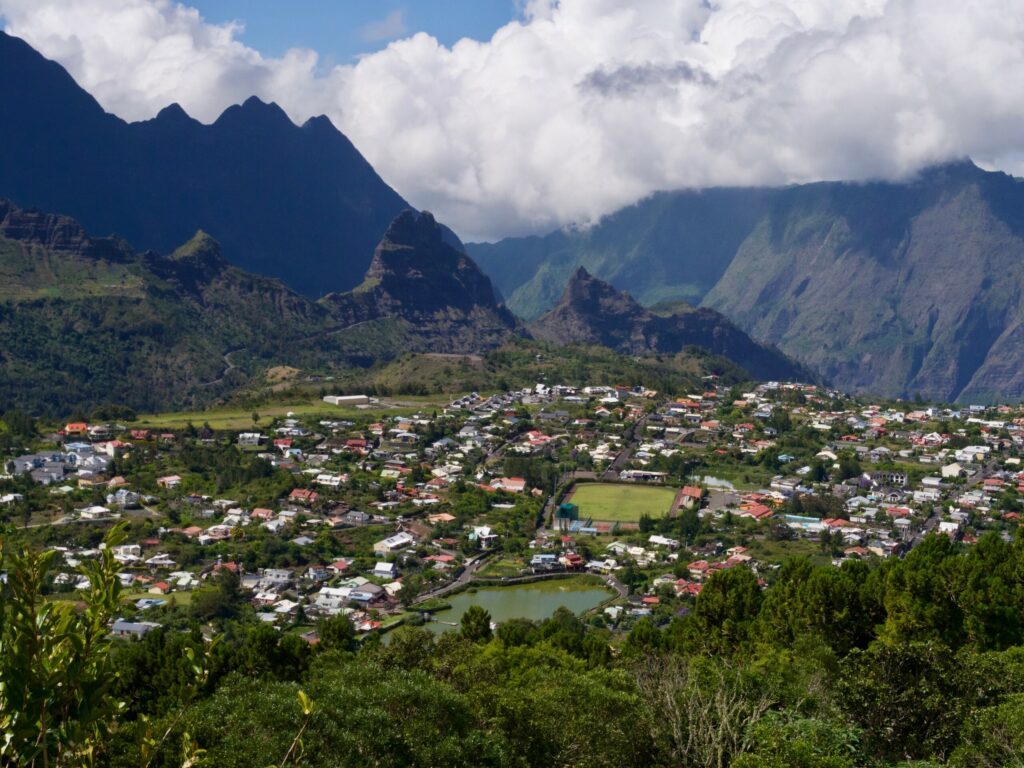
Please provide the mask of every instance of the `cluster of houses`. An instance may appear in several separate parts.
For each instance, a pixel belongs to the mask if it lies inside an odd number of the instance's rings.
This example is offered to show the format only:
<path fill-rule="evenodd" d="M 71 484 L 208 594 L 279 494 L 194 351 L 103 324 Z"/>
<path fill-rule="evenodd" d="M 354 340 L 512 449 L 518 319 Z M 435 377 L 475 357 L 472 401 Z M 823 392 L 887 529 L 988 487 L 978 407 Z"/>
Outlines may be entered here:
<path fill-rule="evenodd" d="M 240 455 L 257 457 L 293 477 L 292 487 L 272 504 L 257 506 L 203 494 L 193 473 L 174 459 L 183 435 L 102 424 L 69 423 L 54 437 L 53 448 L 1 459 L 5 475 L 27 475 L 56 494 L 91 488 L 102 490 L 106 504 L 83 503 L 74 510 L 77 519 L 102 520 L 154 507 L 175 509 L 177 523 L 161 520 L 158 535 L 116 547 L 125 589 L 135 596 L 135 615 L 112 628 L 119 637 L 139 637 L 157 624 L 137 618 L 170 602 L 176 593 L 197 589 L 225 567 L 234 571 L 260 620 L 284 627 L 304 617 L 346 615 L 361 632 L 378 628 L 389 613 L 400 613 L 403 583 L 410 571 L 428 572 L 434 583 L 450 580 L 470 556 L 487 556 L 502 549 L 501 515 L 525 498 L 548 513 L 520 563 L 522 574 L 541 577 L 564 572 L 593 573 L 613 580 L 626 566 L 650 574 L 644 611 L 666 596 L 694 597 L 714 572 L 734 567 L 767 568 L 754 554 L 758 538 L 828 540 L 837 563 L 845 559 L 897 556 L 932 531 L 969 544 L 989 527 L 1009 536 L 1024 513 L 1024 410 L 1008 407 L 959 409 L 858 403 L 816 386 L 767 382 L 742 393 L 725 389 L 709 378 L 703 391 L 669 399 L 642 387 L 540 385 L 487 396 L 474 393 L 457 398 L 433 414 L 385 415 L 370 410 L 362 420 L 286 417 L 230 436 Z M 752 544 L 719 549 L 628 526 L 558 523 L 558 513 L 545 492 L 502 470 L 506 459 L 546 457 L 593 480 L 671 486 L 679 490 L 672 514 L 691 508 L 715 531 L 740 520 Z M 305 552 L 314 553 L 318 537 L 378 525 L 382 532 L 361 559 L 352 554 L 323 563 L 310 554 L 307 566 L 246 571 L 234 560 L 223 562 L 224 548 L 257 529 Z M 113 461 L 142 443 L 159 447 L 162 466 L 152 490 L 111 472 Z M 54 584 L 63 590 L 88 587 L 74 567 L 100 550 L 68 547 Z M 448 503 L 455 488 L 484 491 L 494 512 L 458 518 Z M 182 566 L 168 552 L 168 541 L 195 543 L 200 549 L 198 565 Z M 20 503 L 22 494 L 0 495 L 0 505 Z M 188 440 L 226 440 L 206 430 Z"/>

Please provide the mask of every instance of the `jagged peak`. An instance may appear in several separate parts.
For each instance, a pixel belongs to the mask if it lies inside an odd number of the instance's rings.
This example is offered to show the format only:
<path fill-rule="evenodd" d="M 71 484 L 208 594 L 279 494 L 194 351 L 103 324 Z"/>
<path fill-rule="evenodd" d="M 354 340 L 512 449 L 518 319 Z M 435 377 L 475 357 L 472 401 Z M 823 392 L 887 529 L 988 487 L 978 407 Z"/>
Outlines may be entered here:
<path fill-rule="evenodd" d="M 185 124 L 189 123 L 198 124 L 200 123 L 190 116 L 179 103 L 175 102 L 168 105 L 159 111 L 153 120 L 163 123 Z"/>
<path fill-rule="evenodd" d="M 222 250 L 219 242 L 200 228 L 189 240 L 174 251 L 169 258 L 176 261 L 190 261 L 209 266 L 223 266 L 227 264 L 222 254 Z"/>
<path fill-rule="evenodd" d="M 449 248 L 457 250 L 444 241 L 442 228 L 429 211 L 417 211 L 410 208 L 402 211 L 391 222 L 377 250 L 377 255 L 400 248 Z"/>
<path fill-rule="evenodd" d="M 237 121 L 249 124 L 260 123 L 270 126 L 281 126 L 296 127 L 282 108 L 275 102 L 265 102 L 253 94 L 242 103 L 230 106 L 215 120 L 214 125 L 232 124 Z"/>
<path fill-rule="evenodd" d="M 570 282 L 576 282 L 589 281 L 595 279 L 583 265 L 580 265 L 571 276 Z"/>

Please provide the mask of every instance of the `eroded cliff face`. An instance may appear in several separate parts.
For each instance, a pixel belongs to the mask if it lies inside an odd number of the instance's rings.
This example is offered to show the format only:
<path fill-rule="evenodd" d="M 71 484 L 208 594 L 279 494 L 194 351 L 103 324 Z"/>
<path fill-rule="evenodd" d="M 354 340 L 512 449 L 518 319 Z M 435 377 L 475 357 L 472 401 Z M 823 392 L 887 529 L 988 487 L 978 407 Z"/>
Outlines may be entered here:
<path fill-rule="evenodd" d="M 352 324 L 383 318 L 397 318 L 413 326 L 421 348 L 428 351 L 469 353 L 484 351 L 523 335 L 525 330 L 514 316 L 498 301 L 492 284 L 469 256 L 448 241 L 442 228 L 431 214 L 406 210 L 394 220 L 375 250 L 363 283 L 350 293 L 328 295 L 322 302 L 340 322 Z"/>
<path fill-rule="evenodd" d="M 628 294 L 617 290 L 612 285 L 591 275 L 581 266 L 572 275 L 558 304 L 529 327 L 537 338 L 560 344 L 578 343 L 599 344 L 627 354 L 676 353 L 688 346 L 699 346 L 729 359 L 760 379 L 806 379 L 810 374 L 777 350 L 757 343 L 717 311 L 680 305 L 661 315 L 644 308 Z"/>

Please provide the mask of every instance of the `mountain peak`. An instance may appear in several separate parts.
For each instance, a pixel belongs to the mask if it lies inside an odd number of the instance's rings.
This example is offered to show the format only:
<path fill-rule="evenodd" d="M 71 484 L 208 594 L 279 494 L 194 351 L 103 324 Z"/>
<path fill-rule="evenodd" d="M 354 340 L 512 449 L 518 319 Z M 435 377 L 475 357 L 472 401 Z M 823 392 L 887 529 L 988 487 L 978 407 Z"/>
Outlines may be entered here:
<path fill-rule="evenodd" d="M 251 126 L 255 125 L 271 128 L 287 127 L 297 128 L 282 108 L 276 102 L 265 102 L 254 95 L 246 99 L 242 104 L 229 107 L 217 118 L 213 126 L 233 128 L 240 126 Z"/>
<path fill-rule="evenodd" d="M 176 102 L 174 102 L 160 110 L 153 120 L 162 123 L 168 123 L 176 125 L 195 124 L 200 124 L 195 119 L 188 115 L 181 105 Z"/>
<path fill-rule="evenodd" d="M 354 323 L 380 318 L 397 318 L 416 326 L 418 335 L 436 350 L 466 353 L 490 349 L 520 335 L 522 328 L 514 316 L 499 302 L 490 280 L 464 251 L 449 242 L 445 229 L 430 213 L 405 209 L 394 218 L 377 247 L 363 283 L 350 293 L 329 295 L 324 300 L 337 317 L 343 317 Z"/>
<path fill-rule="evenodd" d="M 732 360 L 759 378 L 802 378 L 803 370 L 778 351 L 758 344 L 719 313 L 711 310 L 694 310 L 663 316 L 654 314 L 635 301 L 628 293 L 616 290 L 611 284 L 593 276 L 581 266 L 571 276 L 560 302 L 530 327 L 536 337 L 557 344 L 581 343 L 603 345 L 623 354 L 680 353 L 688 346 L 699 346 Z"/>
<path fill-rule="evenodd" d="M 593 280 L 592 276 L 585 267 L 581 265 L 576 270 L 570 278 L 570 282 L 581 282 Z"/>
<path fill-rule="evenodd" d="M 306 131 L 295 125 L 278 105 L 251 98 L 224 111 L 212 126 L 191 119 L 179 105 L 170 105 L 152 119 L 130 123 L 106 112 L 59 64 L 48 60 L 23 41 L 0 32 L 0 122 L 3 126 L 4 158 L 0 165 L 0 192 L 24 206 L 73 215 L 89 232 L 116 233 L 143 251 L 169 254 L 201 226 L 217 238 L 227 259 L 236 266 L 280 279 L 310 297 L 357 285 L 386 226 L 409 204 L 384 182 L 347 138 L 324 118 L 313 118 Z"/>

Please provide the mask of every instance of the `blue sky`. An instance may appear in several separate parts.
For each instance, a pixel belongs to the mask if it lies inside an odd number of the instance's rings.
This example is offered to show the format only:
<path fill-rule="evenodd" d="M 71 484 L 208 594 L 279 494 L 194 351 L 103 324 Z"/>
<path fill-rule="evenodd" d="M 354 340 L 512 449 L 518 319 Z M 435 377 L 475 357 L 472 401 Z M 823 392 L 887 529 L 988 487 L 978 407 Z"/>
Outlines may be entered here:
<path fill-rule="evenodd" d="M 199 9 L 207 21 L 217 23 L 236 20 L 244 22 L 245 30 L 239 39 L 264 55 L 279 56 L 291 47 L 313 48 L 330 63 L 350 63 L 356 56 L 382 49 L 391 40 L 425 30 L 448 47 L 464 36 L 485 41 L 500 27 L 519 15 L 517 0 L 409 0 L 405 2 L 383 2 L 377 0 L 208 0 L 191 0 L 188 4 Z"/>

